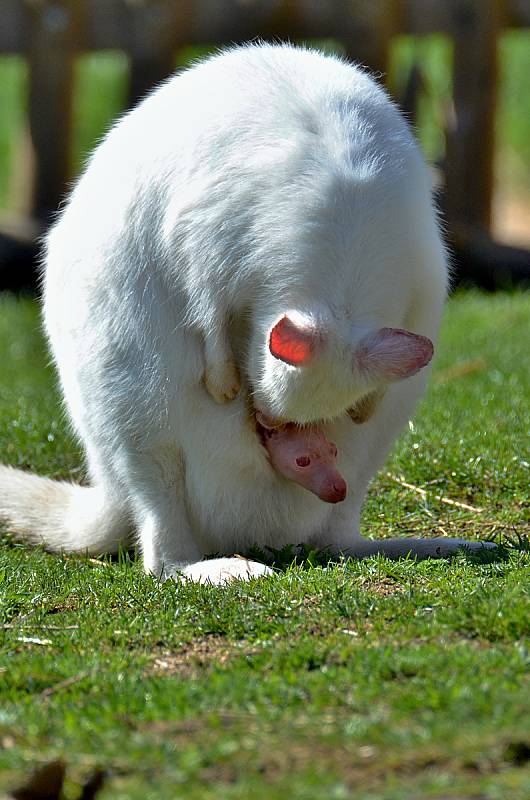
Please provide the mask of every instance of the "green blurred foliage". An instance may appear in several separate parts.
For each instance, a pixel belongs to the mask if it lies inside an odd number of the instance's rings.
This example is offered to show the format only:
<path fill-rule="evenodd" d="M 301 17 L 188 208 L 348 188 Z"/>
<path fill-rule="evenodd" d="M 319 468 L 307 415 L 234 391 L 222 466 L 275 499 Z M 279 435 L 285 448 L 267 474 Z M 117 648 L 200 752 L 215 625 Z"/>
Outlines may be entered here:
<path fill-rule="evenodd" d="M 500 179 L 516 191 L 530 193 L 530 32 L 526 31 L 508 31 L 501 37 L 499 48 L 500 83 L 497 123 L 497 168 Z M 424 80 L 418 104 L 417 134 L 427 158 L 434 162 L 444 155 L 443 125 L 450 106 L 452 85 L 451 79 L 452 45 L 446 36 L 432 35 L 424 37 L 399 36 L 394 41 L 388 79 L 391 90 L 398 98 L 402 96 L 410 70 L 414 64 L 420 67 Z M 125 107 L 128 75 L 128 58 L 121 51 L 106 51 L 87 54 L 80 57 L 76 66 L 72 174 L 76 175 L 85 163 L 87 156 Z M 0 208 L 8 208 L 13 205 L 13 167 L 17 145 L 25 128 L 28 91 L 28 68 L 23 58 L 0 57 L 0 200 Z M 213 48 L 208 45 L 181 49 L 176 58 L 176 66 L 181 67 L 211 52 Z M 309 43 L 327 52 L 342 52 L 340 44 L 331 40 L 322 40 Z"/>

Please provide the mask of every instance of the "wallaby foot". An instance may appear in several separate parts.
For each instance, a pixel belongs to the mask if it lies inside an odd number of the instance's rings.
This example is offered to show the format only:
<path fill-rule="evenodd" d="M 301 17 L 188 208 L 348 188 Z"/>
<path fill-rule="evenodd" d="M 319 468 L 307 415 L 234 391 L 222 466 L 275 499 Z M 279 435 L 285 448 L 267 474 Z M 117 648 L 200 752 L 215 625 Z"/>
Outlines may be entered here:
<path fill-rule="evenodd" d="M 181 578 L 204 584 L 220 585 L 235 580 L 249 580 L 274 573 L 271 569 L 265 565 L 238 556 L 229 558 L 218 558 L 194 563 L 182 568 L 176 573 L 175 578 Z"/>

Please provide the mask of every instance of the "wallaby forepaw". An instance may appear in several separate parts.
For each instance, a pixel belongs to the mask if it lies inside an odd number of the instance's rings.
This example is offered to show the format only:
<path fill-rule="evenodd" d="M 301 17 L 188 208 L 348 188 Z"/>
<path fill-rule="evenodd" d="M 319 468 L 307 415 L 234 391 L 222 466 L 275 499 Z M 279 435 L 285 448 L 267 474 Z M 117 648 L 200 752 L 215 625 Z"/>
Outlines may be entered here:
<path fill-rule="evenodd" d="M 233 400 L 237 395 L 240 389 L 240 379 L 238 369 L 232 360 L 221 363 L 223 364 L 219 367 L 207 366 L 204 375 L 204 382 L 207 390 L 213 399 L 220 404 L 225 404 Z"/>

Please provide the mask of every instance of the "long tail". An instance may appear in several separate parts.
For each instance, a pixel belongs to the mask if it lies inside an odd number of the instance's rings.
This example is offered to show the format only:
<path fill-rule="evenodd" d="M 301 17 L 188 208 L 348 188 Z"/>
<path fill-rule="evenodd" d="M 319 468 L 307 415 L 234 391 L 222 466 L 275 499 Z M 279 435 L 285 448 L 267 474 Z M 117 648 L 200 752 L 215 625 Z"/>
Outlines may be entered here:
<path fill-rule="evenodd" d="M 16 539 L 33 544 L 40 544 L 50 551 L 86 552 L 94 555 L 116 552 L 120 544 L 126 545 L 130 540 L 130 524 L 125 503 L 117 498 L 111 498 L 99 486 L 83 487 L 72 483 L 55 481 L 0 464 L 0 521 Z"/>

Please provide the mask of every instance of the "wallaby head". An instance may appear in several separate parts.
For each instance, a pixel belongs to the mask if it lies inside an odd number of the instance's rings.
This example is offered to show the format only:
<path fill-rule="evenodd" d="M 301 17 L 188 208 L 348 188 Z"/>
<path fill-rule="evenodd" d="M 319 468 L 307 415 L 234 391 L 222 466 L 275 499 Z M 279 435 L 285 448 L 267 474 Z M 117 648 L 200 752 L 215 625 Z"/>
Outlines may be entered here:
<path fill-rule="evenodd" d="M 250 353 L 249 365 L 251 389 L 256 409 L 271 421 L 294 422 L 301 424 L 313 423 L 338 417 L 354 406 L 364 396 L 375 391 L 382 392 L 389 383 L 411 377 L 430 362 L 433 354 L 433 345 L 429 338 L 400 328 L 358 326 L 339 319 L 323 306 L 310 308 L 288 309 L 278 314 L 254 338 L 254 352 Z"/>

